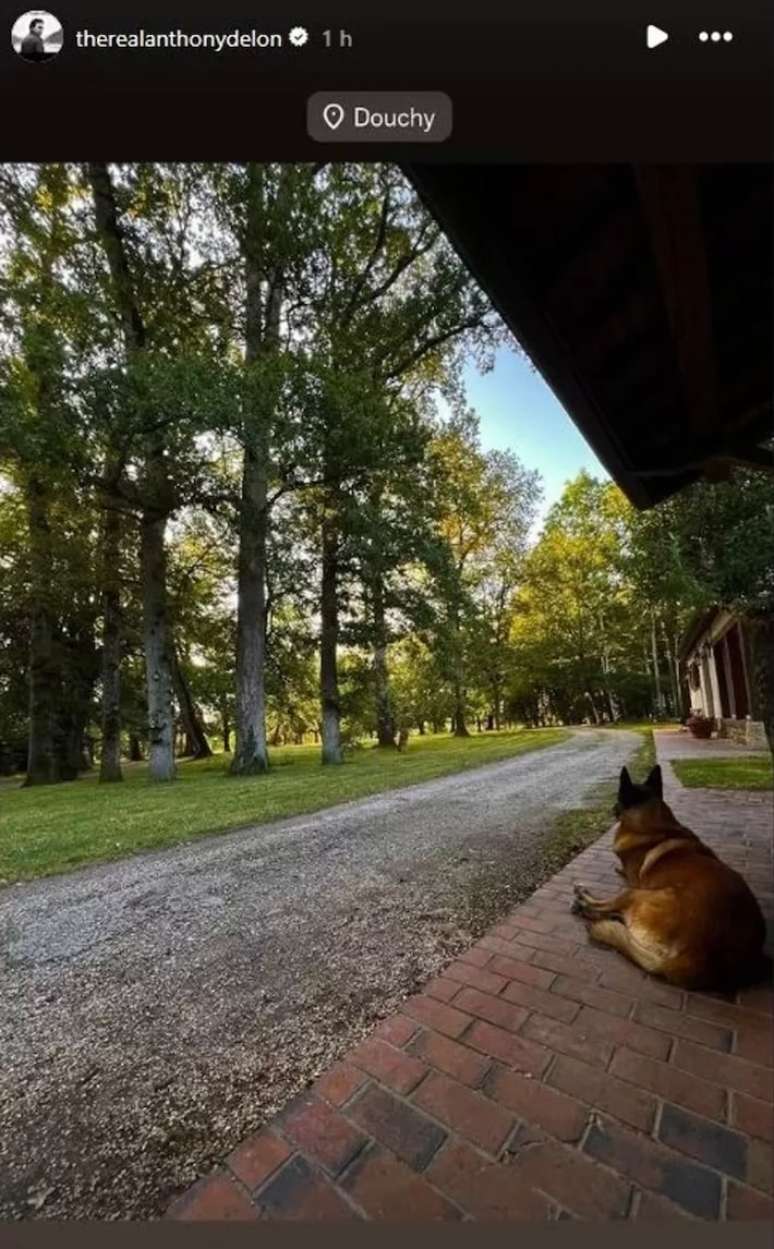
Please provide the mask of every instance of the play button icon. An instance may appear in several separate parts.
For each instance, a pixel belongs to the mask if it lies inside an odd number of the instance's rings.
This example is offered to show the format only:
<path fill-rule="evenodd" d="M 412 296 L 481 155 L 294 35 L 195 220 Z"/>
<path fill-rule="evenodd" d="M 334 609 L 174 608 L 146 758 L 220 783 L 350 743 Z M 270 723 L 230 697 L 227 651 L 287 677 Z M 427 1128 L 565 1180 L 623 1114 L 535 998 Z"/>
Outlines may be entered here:
<path fill-rule="evenodd" d="M 648 48 L 654 48 L 662 44 L 667 41 L 669 37 L 668 32 L 651 24 L 646 28 L 646 43 Z"/>

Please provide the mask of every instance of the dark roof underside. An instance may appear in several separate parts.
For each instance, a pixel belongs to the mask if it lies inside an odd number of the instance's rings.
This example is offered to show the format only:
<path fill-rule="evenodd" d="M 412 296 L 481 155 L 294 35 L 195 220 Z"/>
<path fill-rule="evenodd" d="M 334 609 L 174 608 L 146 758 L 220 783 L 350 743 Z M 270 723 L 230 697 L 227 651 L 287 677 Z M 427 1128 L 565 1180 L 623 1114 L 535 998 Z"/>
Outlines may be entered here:
<path fill-rule="evenodd" d="M 520 165 L 470 166 L 435 164 L 409 167 L 407 174 L 467 265 L 614 479 L 637 507 L 649 507 L 702 476 L 723 476 L 734 462 L 771 469 L 773 455 L 763 447 L 772 434 L 772 305 L 774 196 L 771 165 L 673 167 Z"/>
<path fill-rule="evenodd" d="M 678 648 L 678 659 L 683 663 L 716 618 L 721 609 L 717 606 L 695 613 L 689 622 Z"/>

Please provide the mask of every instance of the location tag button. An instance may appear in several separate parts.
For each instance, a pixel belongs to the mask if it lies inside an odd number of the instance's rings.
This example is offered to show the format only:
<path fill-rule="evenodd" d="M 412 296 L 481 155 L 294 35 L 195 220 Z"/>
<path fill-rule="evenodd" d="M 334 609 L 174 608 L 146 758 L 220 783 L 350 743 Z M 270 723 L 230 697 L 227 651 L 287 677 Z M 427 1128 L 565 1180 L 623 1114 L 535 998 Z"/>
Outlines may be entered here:
<path fill-rule="evenodd" d="M 341 124 L 345 116 L 345 111 L 342 105 L 333 101 L 327 105 L 322 111 L 322 115 L 325 123 L 330 129 L 335 131 Z"/>
<path fill-rule="evenodd" d="M 452 100 L 443 92 L 401 92 L 337 91 L 315 93 L 307 99 L 307 133 L 315 142 L 340 144 L 383 143 L 399 144 L 439 143 L 448 139 L 452 130 Z"/>

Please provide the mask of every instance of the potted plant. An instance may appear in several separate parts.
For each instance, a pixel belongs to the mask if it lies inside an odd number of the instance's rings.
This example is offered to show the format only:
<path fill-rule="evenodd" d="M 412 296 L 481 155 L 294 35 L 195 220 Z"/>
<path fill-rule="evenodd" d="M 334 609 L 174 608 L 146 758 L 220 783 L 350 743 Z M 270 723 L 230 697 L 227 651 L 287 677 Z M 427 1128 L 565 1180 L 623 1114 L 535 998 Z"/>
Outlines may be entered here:
<path fill-rule="evenodd" d="M 713 725 L 712 719 L 705 716 L 701 710 L 692 710 L 687 722 L 687 726 L 692 735 L 697 738 L 704 739 L 710 739 Z"/>

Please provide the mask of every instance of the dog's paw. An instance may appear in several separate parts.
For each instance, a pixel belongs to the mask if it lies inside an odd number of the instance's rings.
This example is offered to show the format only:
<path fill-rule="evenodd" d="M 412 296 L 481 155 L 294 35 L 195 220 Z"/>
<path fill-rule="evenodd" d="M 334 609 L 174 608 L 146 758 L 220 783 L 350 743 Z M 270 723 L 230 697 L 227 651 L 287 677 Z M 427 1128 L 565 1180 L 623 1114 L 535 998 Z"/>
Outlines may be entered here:
<path fill-rule="evenodd" d="M 588 896 L 584 886 L 577 883 L 574 887 L 574 898 L 571 904 L 571 911 L 573 914 L 584 915 L 587 906 Z"/>
<path fill-rule="evenodd" d="M 587 914 L 591 899 L 586 886 L 580 882 L 575 882 L 573 886 L 574 895 L 574 899 L 571 905 L 571 912 L 583 916 Z"/>

